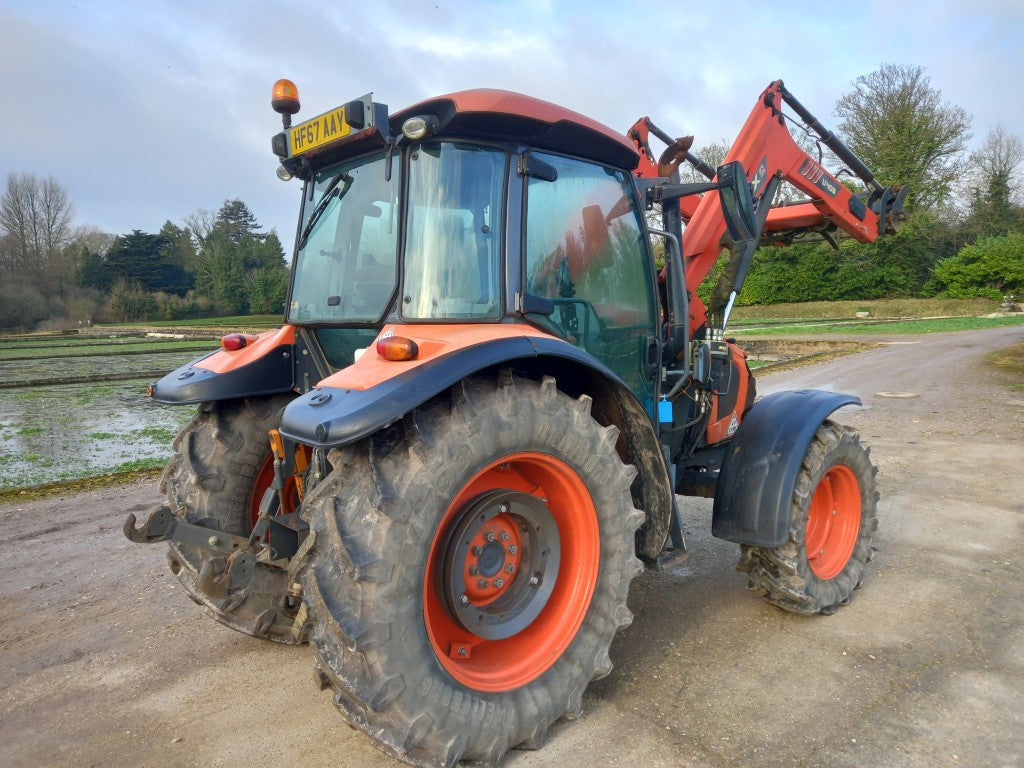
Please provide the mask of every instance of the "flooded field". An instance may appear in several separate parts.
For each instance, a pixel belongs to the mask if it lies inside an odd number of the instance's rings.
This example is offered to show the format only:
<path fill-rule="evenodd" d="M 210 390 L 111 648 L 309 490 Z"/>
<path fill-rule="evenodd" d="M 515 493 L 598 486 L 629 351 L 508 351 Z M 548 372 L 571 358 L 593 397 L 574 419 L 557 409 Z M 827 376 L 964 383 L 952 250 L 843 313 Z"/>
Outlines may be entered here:
<path fill-rule="evenodd" d="M 217 346 L 216 340 L 147 339 L 136 337 L 109 339 L 63 336 L 54 338 L 0 339 L 0 490 L 165 464 L 173 437 L 194 413 L 194 406 L 164 406 L 152 403 L 146 396 L 146 386 L 165 373 Z"/>

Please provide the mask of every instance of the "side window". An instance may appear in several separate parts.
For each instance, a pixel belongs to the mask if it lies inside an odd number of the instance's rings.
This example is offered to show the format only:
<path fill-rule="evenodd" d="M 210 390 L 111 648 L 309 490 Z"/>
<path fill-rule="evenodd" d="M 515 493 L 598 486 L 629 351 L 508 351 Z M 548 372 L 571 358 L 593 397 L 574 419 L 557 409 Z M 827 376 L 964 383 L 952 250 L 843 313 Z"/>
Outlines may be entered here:
<path fill-rule="evenodd" d="M 630 186 L 623 172 L 578 160 L 537 153 L 539 157 L 556 169 L 558 178 L 552 182 L 530 177 L 528 184 L 527 203 L 525 287 L 529 293 L 550 299 L 556 306 L 551 316 L 531 315 L 532 319 L 574 344 L 584 348 L 618 374 L 643 401 L 650 386 L 645 376 L 646 336 L 655 331 L 655 296 L 652 270 L 643 242 L 640 214 Z"/>
<path fill-rule="evenodd" d="M 409 196 L 404 263 L 402 318 L 414 320 L 466 320 L 497 319 L 500 313 L 501 215 L 503 205 L 506 153 L 496 149 L 444 142 L 423 144 L 413 150 L 409 159 Z"/>

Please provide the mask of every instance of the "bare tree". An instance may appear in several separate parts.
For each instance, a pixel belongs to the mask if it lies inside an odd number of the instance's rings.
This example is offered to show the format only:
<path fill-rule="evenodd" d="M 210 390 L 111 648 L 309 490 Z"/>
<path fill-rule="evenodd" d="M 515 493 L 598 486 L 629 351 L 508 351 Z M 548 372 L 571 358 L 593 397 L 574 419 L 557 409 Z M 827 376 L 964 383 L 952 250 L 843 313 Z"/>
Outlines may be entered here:
<path fill-rule="evenodd" d="M 1019 227 L 1023 221 L 1021 207 L 1021 183 L 1018 172 L 1024 159 L 1024 143 L 1016 136 L 1008 132 L 998 123 L 989 133 L 984 143 L 969 156 L 970 170 L 966 188 L 966 197 L 969 202 L 969 213 L 967 219 L 968 230 L 976 237 L 1003 235 Z"/>
<path fill-rule="evenodd" d="M 10 271 L 38 277 L 61 271 L 65 265 L 62 258 L 66 246 L 70 243 L 72 234 L 73 206 L 66 190 L 52 176 L 42 181 L 34 175 L 23 173 L 10 173 L 7 178 L 6 190 L 0 198 L 0 271 Z"/>
<path fill-rule="evenodd" d="M 210 235 L 215 229 L 217 222 L 217 213 L 209 209 L 200 208 L 191 214 L 184 217 L 183 222 L 188 230 L 194 242 L 195 250 L 200 251 L 206 243 Z"/>
<path fill-rule="evenodd" d="M 71 234 L 71 244 L 86 247 L 92 252 L 101 256 L 105 255 L 116 238 L 113 234 L 104 231 L 93 225 L 81 225 L 74 228 Z"/>
<path fill-rule="evenodd" d="M 839 128 L 850 148 L 864 160 L 882 184 L 909 184 L 911 200 L 916 207 L 933 208 L 943 203 L 961 173 L 964 145 L 970 137 L 970 115 L 961 107 L 943 102 L 941 91 L 933 87 L 922 66 L 886 64 L 876 71 L 854 80 L 854 90 L 842 96 L 837 103 L 836 112 L 840 119 Z"/>
<path fill-rule="evenodd" d="M 989 133 L 981 147 L 970 154 L 970 161 L 976 186 L 985 191 L 995 185 L 1003 186 L 1008 190 L 1010 201 L 1017 202 L 1021 192 L 1018 171 L 1024 159 L 1024 143 L 1015 135 L 1008 133 L 1001 124 L 997 124 Z"/>

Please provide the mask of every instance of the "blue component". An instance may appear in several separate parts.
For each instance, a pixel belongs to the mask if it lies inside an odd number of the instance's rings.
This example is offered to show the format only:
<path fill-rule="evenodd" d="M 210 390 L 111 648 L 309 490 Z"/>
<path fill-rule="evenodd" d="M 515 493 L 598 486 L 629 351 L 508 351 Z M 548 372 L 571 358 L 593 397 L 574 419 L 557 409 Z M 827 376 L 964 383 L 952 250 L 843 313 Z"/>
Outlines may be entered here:
<path fill-rule="evenodd" d="M 664 397 L 658 401 L 658 419 L 660 423 L 670 423 L 673 421 L 672 408 L 672 404 Z"/>

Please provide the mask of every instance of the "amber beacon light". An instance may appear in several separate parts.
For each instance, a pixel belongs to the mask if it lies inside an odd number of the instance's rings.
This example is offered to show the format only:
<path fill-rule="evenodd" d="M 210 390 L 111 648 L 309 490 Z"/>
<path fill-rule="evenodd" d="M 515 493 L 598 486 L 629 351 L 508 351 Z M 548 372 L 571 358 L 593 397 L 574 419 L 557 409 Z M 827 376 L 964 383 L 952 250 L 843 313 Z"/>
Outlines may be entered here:
<path fill-rule="evenodd" d="M 285 130 L 290 128 L 291 116 L 297 113 L 300 108 L 299 93 L 296 85 L 288 79 L 279 79 L 274 83 L 271 102 L 272 108 L 282 115 Z"/>

